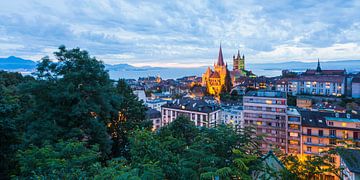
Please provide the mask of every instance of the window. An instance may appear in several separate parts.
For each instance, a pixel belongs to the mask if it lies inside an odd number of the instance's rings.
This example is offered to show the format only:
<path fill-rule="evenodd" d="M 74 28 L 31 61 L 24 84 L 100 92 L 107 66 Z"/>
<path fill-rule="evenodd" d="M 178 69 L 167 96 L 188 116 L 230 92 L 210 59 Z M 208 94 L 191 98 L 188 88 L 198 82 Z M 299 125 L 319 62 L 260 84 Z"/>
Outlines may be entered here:
<path fill-rule="evenodd" d="M 298 133 L 290 132 L 289 136 L 290 135 L 292 137 L 298 137 Z"/>
<path fill-rule="evenodd" d="M 311 152 L 312 150 L 312 148 L 308 146 L 307 148 L 307 152 Z"/>
<path fill-rule="evenodd" d="M 312 134 L 312 130 L 311 129 L 307 129 L 307 135 L 311 135 Z"/>
<path fill-rule="evenodd" d="M 359 132 L 353 132 L 353 137 L 355 140 L 359 139 Z"/>
<path fill-rule="evenodd" d="M 335 136 L 336 138 L 336 130 L 330 130 L 330 136 Z"/>
<path fill-rule="evenodd" d="M 323 130 L 319 130 L 319 131 L 318 135 L 321 136 L 323 136 Z"/>
<path fill-rule="evenodd" d="M 329 142 L 329 144 L 334 145 L 336 145 L 336 139 L 330 139 Z"/>
<path fill-rule="evenodd" d="M 330 121 L 328 123 L 329 126 L 333 126 L 334 124 L 334 122 Z"/>
<path fill-rule="evenodd" d="M 312 142 L 312 138 L 310 137 L 308 137 L 307 140 L 308 143 L 311 143 Z"/>

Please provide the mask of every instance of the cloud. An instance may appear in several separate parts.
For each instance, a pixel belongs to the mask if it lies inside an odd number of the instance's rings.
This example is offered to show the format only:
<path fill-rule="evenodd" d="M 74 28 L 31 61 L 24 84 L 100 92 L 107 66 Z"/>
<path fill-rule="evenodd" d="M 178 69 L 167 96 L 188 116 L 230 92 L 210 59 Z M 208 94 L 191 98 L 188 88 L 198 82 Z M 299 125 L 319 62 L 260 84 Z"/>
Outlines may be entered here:
<path fill-rule="evenodd" d="M 248 61 L 254 63 L 287 61 L 291 60 L 310 61 L 320 58 L 326 60 L 349 59 L 360 59 L 359 49 L 360 45 L 360 11 L 360 3 L 355 0 L 344 1 L 340 0 L 318 2 L 314 0 L 294 1 L 262 1 L 254 0 L 238 1 L 234 0 L 228 1 L 195 0 L 189 1 L 152 1 L 92 0 L 86 1 L 54 0 L 50 1 L 32 0 L 0 1 L 0 56 L 7 56 L 12 55 L 38 59 L 46 55 L 52 55 L 51 51 L 63 44 L 70 48 L 79 47 L 87 50 L 93 55 L 107 63 L 129 63 L 134 65 L 189 66 L 211 65 L 216 59 L 219 43 L 222 42 L 224 57 L 231 65 L 231 57 L 240 49 L 245 55 Z"/>

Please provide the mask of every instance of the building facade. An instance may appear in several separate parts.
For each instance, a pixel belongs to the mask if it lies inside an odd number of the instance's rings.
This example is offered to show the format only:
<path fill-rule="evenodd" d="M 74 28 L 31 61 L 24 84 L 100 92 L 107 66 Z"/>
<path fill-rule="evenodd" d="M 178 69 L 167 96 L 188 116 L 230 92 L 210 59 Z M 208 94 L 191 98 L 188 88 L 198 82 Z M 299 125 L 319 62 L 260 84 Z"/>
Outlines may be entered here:
<path fill-rule="evenodd" d="M 303 94 L 315 95 L 334 96 L 340 96 L 345 95 L 346 85 L 346 70 L 321 70 L 319 59 L 318 61 L 318 65 L 315 71 L 310 69 L 300 75 L 290 78 L 283 78 L 277 81 L 276 90 L 283 91 L 281 92 L 286 92 L 292 95 Z"/>
<path fill-rule="evenodd" d="M 233 59 L 233 70 L 241 70 L 241 71 L 245 70 L 245 58 L 244 54 L 241 58 L 240 53 L 240 51 L 238 51 L 236 58 L 234 54 Z"/>
<path fill-rule="evenodd" d="M 232 86 L 231 83 L 231 76 L 229 71 L 227 68 L 227 64 L 224 63 L 222 51 L 222 49 L 220 45 L 218 59 L 216 64 L 214 64 L 214 71 L 209 68 L 211 67 L 208 67 L 206 71 L 202 76 L 202 86 L 204 86 L 207 88 L 207 92 L 212 95 L 219 96 L 220 93 L 224 91 L 226 92 L 230 92 Z"/>
<path fill-rule="evenodd" d="M 287 109 L 287 102 L 286 93 L 278 91 L 260 90 L 258 91 L 251 91 L 246 94 L 243 99 L 244 111 L 244 126 L 254 126 L 256 129 L 256 134 L 264 136 L 264 140 L 261 145 L 261 148 L 264 153 L 274 148 L 278 148 L 286 152 L 288 151 L 287 144 L 288 136 Z"/>
<path fill-rule="evenodd" d="M 219 106 L 213 104 L 209 104 L 204 101 L 200 100 L 186 99 L 177 99 L 166 104 L 161 107 L 162 121 L 162 127 L 170 123 L 180 116 L 184 116 L 190 118 L 194 122 L 196 126 L 207 127 L 215 127 L 221 123 L 221 118 L 220 114 L 221 110 Z"/>
<path fill-rule="evenodd" d="M 353 91 L 351 91 L 353 99 L 354 98 L 360 98 L 360 77 L 356 77 L 352 79 L 351 88 L 352 86 L 351 90 Z"/>
<path fill-rule="evenodd" d="M 153 100 L 149 100 L 144 104 L 148 105 L 146 106 L 152 109 L 154 109 L 158 111 L 161 111 L 161 106 L 167 103 L 167 101 L 162 99 L 155 99 Z"/>
<path fill-rule="evenodd" d="M 221 108 L 221 122 L 224 124 L 230 125 L 237 129 L 239 128 L 243 128 L 244 126 L 243 111 L 243 107 L 241 106 L 236 106 L 232 105 L 226 106 L 228 105 L 222 105 Z"/>

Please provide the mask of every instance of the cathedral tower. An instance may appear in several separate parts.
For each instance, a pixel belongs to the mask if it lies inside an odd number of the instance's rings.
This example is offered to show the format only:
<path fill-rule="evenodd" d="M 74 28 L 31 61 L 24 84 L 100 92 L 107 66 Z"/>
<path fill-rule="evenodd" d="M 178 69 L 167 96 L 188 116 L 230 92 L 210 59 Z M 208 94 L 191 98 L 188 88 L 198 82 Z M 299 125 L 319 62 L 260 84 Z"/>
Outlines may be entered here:
<path fill-rule="evenodd" d="M 240 54 L 239 49 L 237 55 L 236 58 L 234 54 L 233 59 L 233 70 L 245 70 L 245 57 L 243 54 L 241 58 Z"/>

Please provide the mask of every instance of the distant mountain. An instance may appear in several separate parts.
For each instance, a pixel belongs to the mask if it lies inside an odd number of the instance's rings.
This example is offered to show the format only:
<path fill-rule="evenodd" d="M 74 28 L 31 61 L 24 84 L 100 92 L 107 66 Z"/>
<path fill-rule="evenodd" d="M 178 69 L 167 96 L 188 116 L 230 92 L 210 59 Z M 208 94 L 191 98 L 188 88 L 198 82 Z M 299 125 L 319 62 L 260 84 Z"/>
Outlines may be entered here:
<path fill-rule="evenodd" d="M 140 71 L 157 70 L 163 69 L 165 68 L 157 67 L 146 66 L 142 67 L 137 67 L 127 64 L 117 64 L 113 65 L 105 64 L 106 69 L 110 71 Z"/>
<path fill-rule="evenodd" d="M 13 56 L 10 56 L 6 58 L 0 58 L 0 69 L 11 70 L 20 69 L 29 70 L 33 70 L 36 66 L 36 62 L 29 60 L 27 60 Z"/>
<path fill-rule="evenodd" d="M 247 68 L 249 69 L 253 69 L 274 70 L 282 70 L 286 69 L 296 71 L 303 71 L 307 69 L 316 69 L 317 65 L 317 62 L 304 62 L 294 61 L 290 61 L 288 62 L 276 63 L 272 63 L 252 64 L 248 64 Z M 320 61 L 321 67 L 323 69 L 345 69 L 349 72 L 360 72 L 360 60 L 341 60 L 337 61 Z"/>
<path fill-rule="evenodd" d="M 206 67 L 186 68 L 177 68 L 171 67 L 167 68 L 161 67 L 150 67 L 152 66 L 137 67 L 127 64 L 114 64 L 116 65 L 105 64 L 106 69 L 110 71 L 110 76 L 115 78 L 115 79 L 120 77 L 125 78 L 136 78 L 142 76 L 150 76 L 161 75 L 161 77 L 172 78 L 176 78 L 189 75 L 196 75 L 200 76 L 206 69 Z M 307 69 L 315 69 L 317 65 L 317 62 L 310 62 L 288 61 L 290 62 L 274 63 L 246 64 L 246 69 L 251 70 L 257 75 L 274 76 L 280 75 L 282 70 L 286 69 L 294 71 L 304 71 Z M 18 57 L 11 56 L 7 58 L 0 58 L 0 70 L 3 69 L 13 71 L 33 71 L 36 66 L 36 62 L 30 60 L 26 60 Z M 360 60 L 342 60 L 340 61 L 320 61 L 322 69 L 345 69 L 349 72 L 360 72 Z M 233 69 L 230 65 L 228 69 Z"/>

